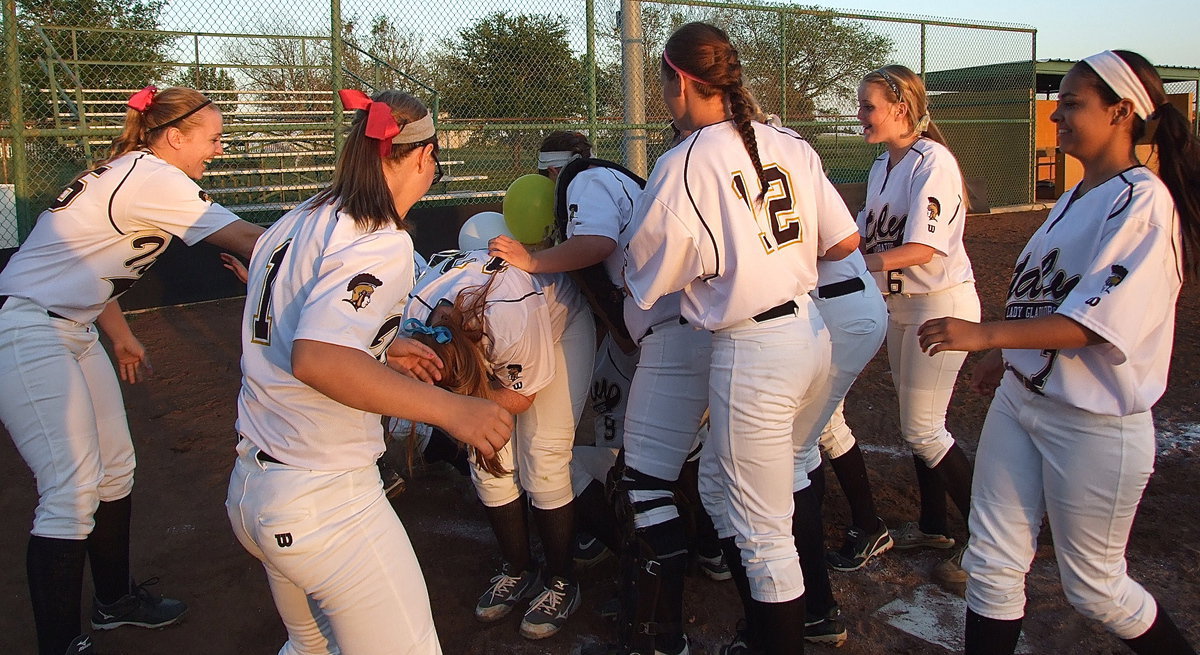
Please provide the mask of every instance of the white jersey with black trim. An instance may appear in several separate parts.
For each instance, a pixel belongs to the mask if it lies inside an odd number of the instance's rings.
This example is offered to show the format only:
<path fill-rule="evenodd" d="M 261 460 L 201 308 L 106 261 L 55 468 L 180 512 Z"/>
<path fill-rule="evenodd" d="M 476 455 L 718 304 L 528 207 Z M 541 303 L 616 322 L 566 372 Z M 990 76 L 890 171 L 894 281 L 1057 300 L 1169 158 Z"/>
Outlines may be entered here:
<path fill-rule="evenodd" d="M 32 231 L 0 275 L 0 294 L 29 299 L 48 310 L 83 324 L 93 322 L 109 301 L 127 291 L 154 263 L 175 236 L 191 246 L 240 218 L 213 201 L 180 169 L 147 152 L 134 151 L 85 173 L 63 190 L 53 204 L 40 215 Z"/>
<path fill-rule="evenodd" d="M 569 321 L 577 312 L 586 311 L 584 300 L 569 277 L 564 273 L 531 274 L 510 265 L 499 257 L 489 257 L 486 250 L 440 252 L 430 257 L 428 272 L 422 276 L 410 296 L 404 316 L 427 322 L 432 311 L 440 304 L 452 304 L 463 290 L 484 285 L 495 278 L 488 290 L 484 313 L 487 339 L 486 356 L 493 369 L 493 375 L 504 387 L 525 395 L 535 394 L 551 382 L 556 374 L 554 344 L 561 339 Z"/>
<path fill-rule="evenodd" d="M 237 432 L 274 457 L 290 465 L 316 470 L 348 470 L 373 464 L 384 451 L 381 416 L 343 405 L 293 377 L 291 366 L 293 343 L 300 338 L 360 350 L 380 360 L 400 329 L 400 312 L 414 280 L 413 244 L 408 233 L 389 225 L 371 232 L 362 231 L 349 215 L 337 213 L 329 203 L 314 207 L 306 203 L 283 216 L 260 237 L 251 261 L 242 329 L 242 361 L 243 383 L 238 402 Z"/>
<path fill-rule="evenodd" d="M 603 167 L 594 167 L 579 172 L 571 181 L 566 191 L 567 215 L 566 238 L 585 235 L 607 237 L 619 246 L 622 242 L 622 236 L 629 225 L 635 200 L 642 191 L 641 187 L 633 180 L 616 170 Z M 614 285 L 623 286 L 622 273 L 624 262 L 623 251 L 618 247 L 602 262 Z"/>
<path fill-rule="evenodd" d="M 883 293 L 925 294 L 939 291 L 974 280 L 972 268 L 963 245 L 966 205 L 963 195 L 963 178 L 955 156 L 944 146 L 927 138 L 917 140 L 901 160 L 889 172 L 887 152 L 874 161 L 868 179 L 866 202 L 857 219 L 865 254 L 881 253 L 906 243 L 919 243 L 932 247 L 937 253 L 930 262 L 893 271 L 875 272 L 874 276 Z"/>
<path fill-rule="evenodd" d="M 1176 300 L 1182 284 L 1182 248 L 1178 215 L 1168 188 L 1148 169 L 1140 165 L 1123 172 L 1072 201 L 1074 188 L 1062 197 L 1020 255 L 1008 290 L 1005 319 L 1025 319 L 1057 313 L 1072 319 L 1102 337 L 1107 343 L 1074 349 L 1052 350 L 1004 349 L 1004 360 L 1047 396 L 1100 415 L 1123 416 L 1149 410 L 1165 390 L 1173 341 Z"/>
<path fill-rule="evenodd" d="M 682 289 L 681 313 L 690 323 L 713 331 L 725 328 L 810 292 L 817 284 L 816 259 L 830 248 L 855 232 L 856 227 L 841 197 L 825 176 L 818 154 L 793 131 L 753 122 L 761 163 L 770 186 L 762 203 L 755 202 L 761 185 L 734 123 L 725 121 L 699 129 L 659 159 L 633 214 L 626 272 L 627 289 L 638 306 L 648 310 L 662 297 Z"/>

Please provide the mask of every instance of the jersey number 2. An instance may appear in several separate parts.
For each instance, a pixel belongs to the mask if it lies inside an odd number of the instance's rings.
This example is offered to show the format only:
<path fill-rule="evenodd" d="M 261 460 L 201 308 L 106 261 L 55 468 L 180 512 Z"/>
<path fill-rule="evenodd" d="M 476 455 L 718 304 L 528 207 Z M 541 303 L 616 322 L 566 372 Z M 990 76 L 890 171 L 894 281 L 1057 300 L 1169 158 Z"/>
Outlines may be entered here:
<path fill-rule="evenodd" d="M 271 308 L 271 298 L 273 285 L 278 275 L 281 263 L 290 245 L 290 238 L 274 250 L 268 261 L 263 284 L 252 323 L 252 342 L 258 344 L 266 346 L 270 346 Z"/>
<path fill-rule="evenodd" d="M 794 215 L 794 198 L 788 173 L 774 164 L 763 167 L 764 176 L 768 184 L 765 200 L 770 226 L 770 238 L 765 231 L 760 232 L 760 238 L 765 249 L 769 253 L 791 244 L 804 241 L 801 220 Z M 753 201 L 742 173 L 738 172 L 733 175 L 734 189 L 740 199 L 744 200 L 753 212 Z"/>

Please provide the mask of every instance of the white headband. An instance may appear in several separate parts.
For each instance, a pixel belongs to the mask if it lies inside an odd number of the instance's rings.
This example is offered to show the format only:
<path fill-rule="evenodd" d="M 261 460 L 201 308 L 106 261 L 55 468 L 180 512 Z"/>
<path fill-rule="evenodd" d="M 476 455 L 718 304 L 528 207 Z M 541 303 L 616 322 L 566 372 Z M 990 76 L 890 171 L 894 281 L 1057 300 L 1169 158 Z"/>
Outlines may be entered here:
<path fill-rule="evenodd" d="M 546 151 L 538 153 L 538 170 L 545 170 L 551 167 L 556 167 L 561 168 L 571 161 L 580 157 L 580 154 L 569 151 Z"/>
<path fill-rule="evenodd" d="M 1141 81 L 1129 65 L 1118 55 L 1109 49 L 1083 59 L 1111 89 L 1119 97 L 1130 100 L 1136 115 L 1146 121 L 1155 111 L 1155 107 Z"/>
<path fill-rule="evenodd" d="M 435 135 L 435 129 L 433 121 L 432 112 L 428 112 L 425 116 L 420 119 L 406 123 L 401 129 L 400 133 L 391 139 L 392 144 L 398 144 L 415 143 L 427 140 Z"/>

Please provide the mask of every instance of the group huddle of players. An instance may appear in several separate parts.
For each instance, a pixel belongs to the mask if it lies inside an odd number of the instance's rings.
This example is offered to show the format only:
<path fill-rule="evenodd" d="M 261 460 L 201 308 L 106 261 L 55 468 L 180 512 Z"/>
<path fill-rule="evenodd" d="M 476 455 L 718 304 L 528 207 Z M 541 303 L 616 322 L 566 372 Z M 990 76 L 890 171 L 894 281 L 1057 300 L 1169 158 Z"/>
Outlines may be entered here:
<path fill-rule="evenodd" d="M 674 31 L 661 53 L 660 82 L 676 135 L 646 179 L 595 157 L 583 134 L 553 131 L 539 149 L 537 171 L 511 186 L 503 214 L 477 215 L 460 233 L 460 249 L 418 261 L 405 216 L 442 174 L 433 115 L 403 91 L 340 92 L 342 106 L 357 111 L 329 186 L 263 231 L 211 202 L 195 183 L 221 150 L 221 112 L 194 89 L 145 89 L 134 96 L 110 158 L 79 176 L 44 214 L 0 278 L 0 418 L 37 479 L 40 498 L 26 558 L 40 654 L 92 653 L 91 637 L 80 629 L 83 563 L 92 563 L 92 628 L 171 625 L 187 610 L 182 602 L 151 595 L 129 575 L 133 451 L 116 376 L 94 328 L 108 334 L 121 378 L 135 382 L 147 358 L 116 302 L 176 235 L 190 245 L 203 240 L 247 258 L 236 454 L 225 506 L 236 538 L 263 566 L 288 637 L 281 655 L 442 652 L 417 555 L 386 497 L 377 463 L 386 448 L 381 417 L 402 418 L 408 442 L 430 457 L 454 457 L 458 441 L 504 562 L 475 604 L 475 617 L 491 623 L 519 609 L 521 634 L 533 640 L 554 636 L 581 604 L 574 556 L 595 539 L 621 556 L 616 635 L 602 653 L 684 655 L 691 651 L 683 620 L 683 577 L 693 554 L 712 577 L 733 579 L 745 613 L 722 655 L 800 654 L 806 641 L 842 645 L 849 636 L 827 571 L 855 571 L 888 548 L 953 548 L 932 576 L 967 595 L 966 651 L 973 654 L 1014 652 L 1024 612 L 1024 582 L 1043 517 L 1048 516 L 1067 599 L 1140 653 L 1194 652 L 1166 613 L 1125 571 L 1125 544 L 1155 456 L 1151 407 L 1165 389 L 1178 289 L 1200 259 L 1200 148 L 1151 65 L 1135 53 L 1106 51 L 1079 62 L 1063 80 L 1055 121 L 1061 150 L 1083 163 L 1084 179 L 1058 202 L 1017 261 L 1003 322 L 984 323 L 963 238 L 968 205 L 962 172 L 929 114 L 922 78 L 899 64 L 868 72 L 857 90 L 862 134 L 882 151 L 870 169 L 865 205 L 850 212 L 807 141 L 763 112 L 744 85 L 736 49 L 720 28 L 692 22 Z M 885 340 L 904 440 L 912 449 L 920 499 L 918 518 L 889 530 L 875 510 L 863 456 L 841 410 L 850 385 Z M 994 397 L 973 463 L 945 427 L 946 411 L 967 351 L 990 350 L 973 372 L 972 387 Z M 828 459 L 852 508 L 844 543 L 827 553 L 822 536 L 823 459 Z M 595 446 L 576 447 L 574 436 L 590 390 L 601 411 Z M 1138 163 L 1132 148 L 1151 129 L 1158 149 L 1157 172 Z M 966 520 L 970 537 L 948 534 L 947 496 Z M 532 555 L 530 522 L 536 527 L 543 558 Z"/>

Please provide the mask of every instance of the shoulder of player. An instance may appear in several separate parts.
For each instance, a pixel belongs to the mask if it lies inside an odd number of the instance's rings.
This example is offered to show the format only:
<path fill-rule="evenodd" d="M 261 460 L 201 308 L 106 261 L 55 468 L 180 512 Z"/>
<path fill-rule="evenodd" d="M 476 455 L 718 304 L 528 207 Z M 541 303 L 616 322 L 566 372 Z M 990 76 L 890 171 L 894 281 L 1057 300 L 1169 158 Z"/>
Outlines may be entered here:
<path fill-rule="evenodd" d="M 943 166 L 949 166 L 958 167 L 957 159 L 949 148 L 929 138 L 922 138 L 913 144 L 911 150 L 914 157 L 912 165 L 914 170 L 921 170 Z"/>
<path fill-rule="evenodd" d="M 120 181 L 120 188 L 126 191 L 140 189 L 153 183 L 152 193 L 160 200 L 166 195 L 175 194 L 186 195 L 190 198 L 201 193 L 201 188 L 197 182 L 185 174 L 182 170 L 150 153 L 142 151 L 134 151 L 121 156 L 108 165 L 125 178 Z"/>
<path fill-rule="evenodd" d="M 1175 209 L 1174 202 L 1169 190 L 1157 175 L 1143 165 L 1138 165 L 1120 173 L 1102 185 L 1108 199 L 1105 204 L 1110 205 L 1109 213 L 1107 219 L 1140 220 L 1153 224 L 1166 226 L 1172 224 Z"/>

